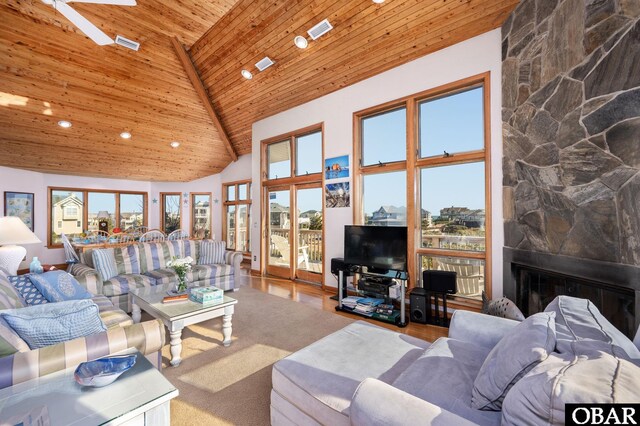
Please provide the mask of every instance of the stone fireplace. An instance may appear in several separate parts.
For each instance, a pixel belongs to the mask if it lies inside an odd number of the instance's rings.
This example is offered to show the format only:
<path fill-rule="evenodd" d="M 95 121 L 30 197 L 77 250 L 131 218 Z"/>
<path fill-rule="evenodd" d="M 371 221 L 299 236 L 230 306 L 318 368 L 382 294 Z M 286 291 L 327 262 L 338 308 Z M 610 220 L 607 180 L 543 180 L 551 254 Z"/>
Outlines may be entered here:
<path fill-rule="evenodd" d="M 616 306 L 604 315 L 624 327 L 638 326 L 640 271 L 640 2 L 636 0 L 523 0 L 502 27 L 503 77 L 503 190 L 505 249 L 504 291 L 507 297 L 519 298 L 523 308 L 533 309 L 554 294 L 582 294 L 601 306 Z M 616 318 L 619 309 L 627 310 L 630 314 L 623 319 Z"/>

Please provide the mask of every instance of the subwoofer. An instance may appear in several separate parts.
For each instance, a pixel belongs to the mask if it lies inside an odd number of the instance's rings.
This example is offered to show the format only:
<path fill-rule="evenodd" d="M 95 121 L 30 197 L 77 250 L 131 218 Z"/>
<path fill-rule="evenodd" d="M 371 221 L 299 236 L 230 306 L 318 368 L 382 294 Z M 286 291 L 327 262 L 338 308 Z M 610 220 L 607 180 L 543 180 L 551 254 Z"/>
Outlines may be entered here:
<path fill-rule="evenodd" d="M 410 321 L 417 323 L 427 324 L 429 322 L 430 314 L 427 292 L 422 288 L 415 287 L 417 288 L 412 289 L 410 295 Z"/>

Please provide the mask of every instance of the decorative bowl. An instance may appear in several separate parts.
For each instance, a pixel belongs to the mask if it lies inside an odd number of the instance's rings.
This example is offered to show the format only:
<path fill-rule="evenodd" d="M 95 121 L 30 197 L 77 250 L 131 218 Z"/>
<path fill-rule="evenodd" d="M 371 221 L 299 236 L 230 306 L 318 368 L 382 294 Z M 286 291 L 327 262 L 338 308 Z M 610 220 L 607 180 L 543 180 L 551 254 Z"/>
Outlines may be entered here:
<path fill-rule="evenodd" d="M 136 362 L 137 354 L 124 355 L 107 357 L 79 364 L 74 373 L 75 382 L 83 386 L 98 387 L 102 387 L 110 384 L 118 378 L 122 374 L 134 366 Z"/>

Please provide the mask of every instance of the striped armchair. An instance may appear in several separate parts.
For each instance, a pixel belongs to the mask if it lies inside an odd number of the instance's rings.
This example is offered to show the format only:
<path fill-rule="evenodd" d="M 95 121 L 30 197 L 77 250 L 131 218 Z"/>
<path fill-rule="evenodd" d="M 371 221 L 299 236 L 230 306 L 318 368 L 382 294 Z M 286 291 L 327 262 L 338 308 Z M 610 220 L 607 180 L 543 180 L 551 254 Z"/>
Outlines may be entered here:
<path fill-rule="evenodd" d="M 163 324 L 158 319 L 135 324 L 127 314 L 114 306 L 108 298 L 99 294 L 92 299 L 98 306 L 101 319 L 107 328 L 106 331 L 54 345 L 32 350 L 5 322 L 0 320 L 0 340 L 5 356 L 0 356 L 0 389 L 64 369 L 77 366 L 81 362 L 88 361 L 119 352 L 129 348 L 136 348 L 152 362 L 157 368 L 161 368 L 161 350 L 165 342 L 165 330 Z M 25 306 L 24 302 L 10 282 L 5 271 L 0 268 L 0 310 L 9 309 L 19 309 Z"/>

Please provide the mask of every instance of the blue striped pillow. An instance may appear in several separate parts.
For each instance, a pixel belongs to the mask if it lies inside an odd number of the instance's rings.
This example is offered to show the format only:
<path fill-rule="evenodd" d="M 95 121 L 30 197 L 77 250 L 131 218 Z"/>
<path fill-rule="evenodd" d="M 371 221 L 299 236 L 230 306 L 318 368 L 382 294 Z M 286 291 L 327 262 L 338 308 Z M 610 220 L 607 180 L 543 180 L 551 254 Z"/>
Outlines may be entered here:
<path fill-rule="evenodd" d="M 202 265 L 221 264 L 225 264 L 225 255 L 226 245 L 224 241 L 203 241 L 201 243 L 198 264 Z"/>
<path fill-rule="evenodd" d="M 95 269 L 97 270 L 101 277 L 104 282 L 118 275 L 118 272 L 113 249 L 94 249 L 92 255 L 92 257 Z"/>

